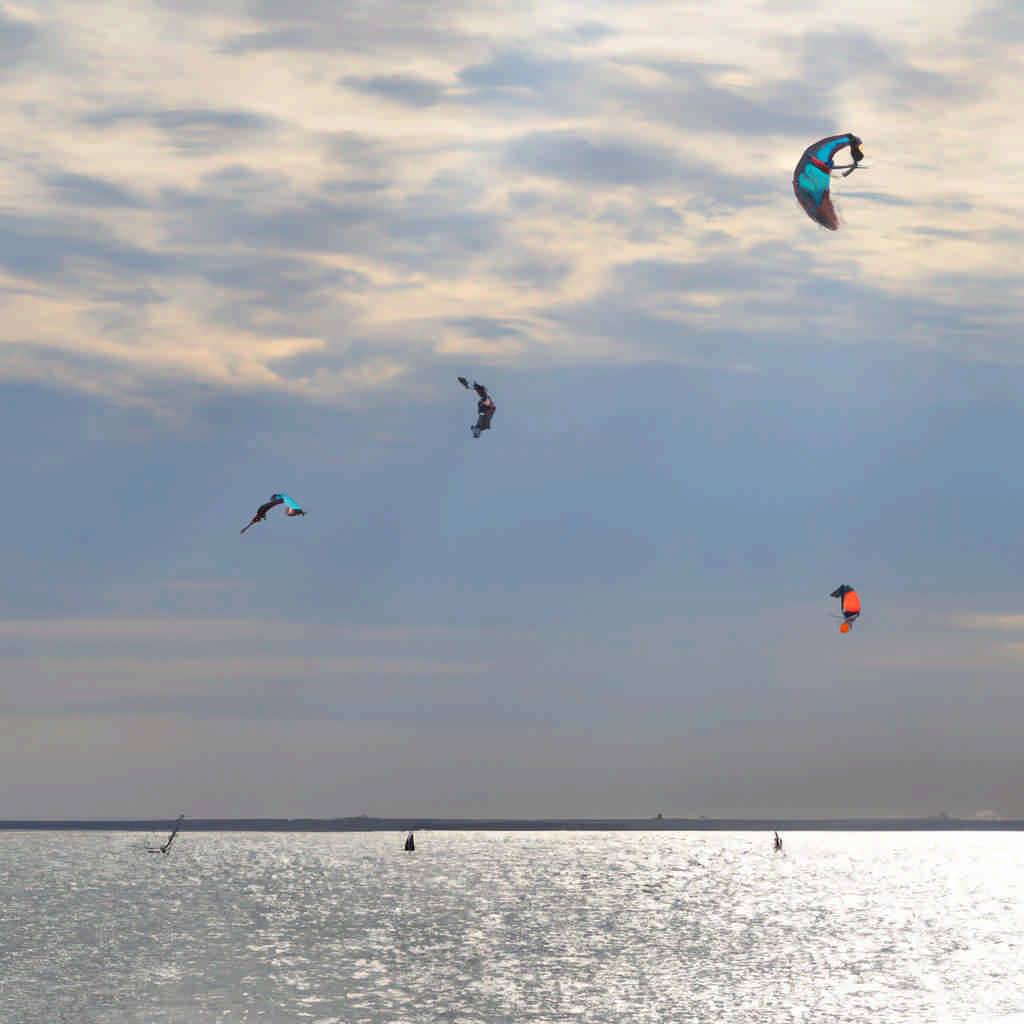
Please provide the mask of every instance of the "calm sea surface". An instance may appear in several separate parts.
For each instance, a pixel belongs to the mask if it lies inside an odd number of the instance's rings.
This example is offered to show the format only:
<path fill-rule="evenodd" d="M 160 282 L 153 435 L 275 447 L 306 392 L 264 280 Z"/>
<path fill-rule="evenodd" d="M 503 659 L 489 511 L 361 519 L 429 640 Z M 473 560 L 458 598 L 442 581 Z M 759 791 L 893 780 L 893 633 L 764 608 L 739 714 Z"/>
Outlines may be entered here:
<path fill-rule="evenodd" d="M 181 834 L 169 857 L 148 854 L 140 833 L 0 832 L 0 1020 L 5 1024 L 191 1024 L 195 1022 L 409 1022 L 771 1022 L 1011 1022 L 1024 1024 L 1024 833 L 788 833 L 784 854 L 773 854 L 770 833 L 418 833 L 416 853 L 402 853 L 403 834 Z"/>

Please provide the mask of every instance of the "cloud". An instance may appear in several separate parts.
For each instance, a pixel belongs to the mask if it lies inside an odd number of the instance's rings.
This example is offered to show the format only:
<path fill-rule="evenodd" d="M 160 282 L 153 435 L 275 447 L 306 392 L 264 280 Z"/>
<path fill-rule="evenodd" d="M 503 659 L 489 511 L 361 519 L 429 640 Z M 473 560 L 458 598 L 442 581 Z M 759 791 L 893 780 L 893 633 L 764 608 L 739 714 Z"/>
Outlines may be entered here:
<path fill-rule="evenodd" d="M 615 36 L 619 32 L 616 28 L 605 22 L 590 20 L 556 31 L 553 35 L 557 40 L 576 45 L 589 46 Z"/>
<path fill-rule="evenodd" d="M 485 15 L 500 9 L 496 3 L 472 4 L 467 0 L 427 6 L 417 0 L 387 0 L 368 6 L 334 4 L 326 0 L 314 0 L 298 10 L 286 0 L 252 0 L 245 8 L 252 30 L 228 32 L 221 44 L 222 52 L 237 57 L 268 52 L 285 51 L 319 53 L 380 54 L 442 52 L 471 41 L 471 35 L 460 27 L 460 17 L 470 11 Z"/>
<path fill-rule="evenodd" d="M 339 189 L 332 190 L 334 196 L 315 194 L 254 200 L 203 188 L 191 191 L 166 190 L 160 199 L 173 237 L 180 245 L 213 245 L 224 239 L 252 248 L 270 248 L 298 253 L 347 254 L 391 262 L 406 270 L 419 270 L 428 264 L 435 275 L 453 272 L 484 251 L 497 249 L 502 237 L 500 218 L 493 212 L 475 209 L 469 185 L 456 181 L 434 183 L 424 191 L 398 200 L 357 195 L 338 197 Z"/>
<path fill-rule="evenodd" d="M 88 175 L 64 172 L 51 175 L 46 181 L 58 199 L 72 207 L 127 209 L 139 209 L 146 205 L 143 199 L 130 190 L 110 181 Z"/>
<path fill-rule="evenodd" d="M 254 202 L 248 199 L 202 189 L 189 191 L 170 189 L 162 193 L 160 201 L 173 239 L 180 245 L 211 245 L 230 237 L 235 243 L 254 248 L 259 246 L 303 252 L 340 252 L 353 245 L 356 230 L 362 228 L 371 217 L 365 205 L 354 201 L 340 202 L 317 196 L 303 198 Z"/>
<path fill-rule="evenodd" d="M 882 323 L 883 314 L 926 318 L 894 336 L 909 343 L 937 322 L 928 305 L 948 316 L 943 335 L 980 330 L 1009 313 L 1012 280 L 989 290 L 983 264 L 1006 266 L 1008 216 L 965 185 L 933 192 L 933 147 L 913 142 L 922 173 L 891 175 L 882 159 L 913 121 L 884 90 L 902 87 L 912 102 L 962 86 L 963 69 L 927 41 L 883 33 L 865 16 L 841 31 L 804 18 L 797 31 L 765 10 L 738 25 L 731 17 L 708 19 L 702 39 L 731 38 L 728 61 L 705 59 L 706 46 L 657 34 L 667 12 L 651 8 L 641 21 L 615 8 L 584 24 L 537 13 L 511 23 L 502 7 L 457 2 L 426 11 L 411 1 L 350 10 L 319 1 L 297 12 L 278 0 L 218 4 L 216 20 L 190 1 L 162 5 L 181 16 L 172 41 L 149 9 L 139 14 L 138 45 L 121 63 L 87 46 L 84 17 L 69 16 L 47 68 L 76 101 L 50 114 L 40 156 L 18 153 L 7 169 L 19 201 L 0 228 L 1 265 L 16 281 L 46 285 L 45 293 L 22 291 L 5 335 L 17 347 L 11 373 L 42 373 L 74 338 L 76 354 L 55 376 L 96 387 L 83 362 L 113 359 L 124 372 L 106 375 L 111 396 L 122 379 L 135 390 L 158 370 L 235 387 L 291 387 L 287 372 L 323 382 L 390 380 L 398 387 L 433 352 L 472 353 L 525 366 L 550 359 L 664 358 L 682 317 L 696 344 L 713 351 L 728 333 L 772 337 L 792 299 L 822 339 L 834 309 Z M 879 165 L 864 182 L 844 181 L 850 227 L 826 245 L 806 234 L 787 184 L 800 143 L 833 125 L 847 79 L 862 73 L 875 84 L 855 94 L 879 127 Z M 971 166 L 956 147 L 943 154 L 951 182 L 970 182 Z M 610 319 L 585 341 L 571 331 L 590 310 Z M 828 49 L 842 82 L 822 82 L 814 54 Z M 238 85 L 231 105 L 204 101 L 227 75 Z M 501 345 L 468 327 L 515 323 Z M 643 287 L 656 288 L 656 309 L 644 301 Z M 925 231 L 936 245 L 912 245 Z M 985 349 L 1009 355 L 994 338 Z M 934 272 L 958 267 L 946 282 Z M 792 154 L 775 140 L 793 138 Z"/>
<path fill-rule="evenodd" d="M 33 23 L 10 16 L 5 10 L 0 10 L 0 55 L 6 76 L 10 76 L 12 67 L 23 61 L 39 37 L 39 31 Z"/>
<path fill-rule="evenodd" d="M 984 285 L 985 278 L 956 274 L 957 285 L 940 298 L 925 288 L 893 288 L 890 281 L 861 276 L 855 267 L 829 262 L 817 265 L 808 252 L 761 242 L 738 251 L 735 245 L 706 247 L 706 258 L 687 261 L 662 259 L 623 261 L 606 276 L 604 289 L 581 301 L 550 306 L 546 314 L 570 332 L 620 342 L 618 350 L 624 359 L 631 350 L 635 356 L 692 359 L 700 353 L 715 353 L 714 362 L 720 366 L 729 351 L 741 352 L 750 360 L 760 345 L 806 344 L 806 324 L 816 324 L 812 346 L 889 343 L 896 323 L 900 325 L 897 345 L 941 346 L 966 358 L 979 356 L 983 341 L 994 360 L 1014 358 L 1001 344 L 1002 330 L 995 312 L 1008 290 Z M 644 295 L 642 306 L 636 302 L 636 295 Z"/>
<path fill-rule="evenodd" d="M 101 644 L 116 637 L 126 640 L 143 639 L 147 640 L 162 639 L 172 646 L 184 640 L 195 640 L 198 634 L 207 633 L 222 637 L 234 635 L 252 636 L 260 633 L 265 627 L 251 619 L 206 617 L 200 618 L 77 618 L 17 619 L 0 620 L 0 637 L 9 639 L 79 643 L 86 641 Z"/>
<path fill-rule="evenodd" d="M 161 132 L 170 144 L 181 153 L 192 155 L 205 155 L 221 152 L 231 152 L 247 141 L 271 135 L 280 128 L 280 123 L 276 118 L 243 110 L 208 109 L 204 108 L 179 109 L 138 110 L 113 108 L 92 113 L 83 118 L 83 123 L 89 126 L 103 128 L 128 123 L 143 123 Z"/>
<path fill-rule="evenodd" d="M 318 338 L 323 334 L 324 319 L 342 315 L 349 298 L 367 290 L 368 279 L 360 273 L 326 265 L 318 261 L 284 256 L 269 256 L 259 252 L 242 252 L 222 257 L 213 252 L 197 254 L 181 272 L 199 277 L 215 289 L 227 292 L 225 298 L 212 306 L 210 316 L 216 322 L 252 334 L 275 338 L 289 336 Z"/>
<path fill-rule="evenodd" d="M 982 6 L 972 14 L 968 22 L 966 34 L 969 38 L 982 41 L 987 46 L 994 46 L 1000 49 L 1012 47 L 1024 38 L 1024 13 L 1014 0 L 996 0 Z"/>
<path fill-rule="evenodd" d="M 958 629 L 977 630 L 1012 631 L 1013 632 L 1024 631 L 1024 615 L 1012 614 L 958 614 L 951 617 L 951 624 Z"/>
<path fill-rule="evenodd" d="M 670 125 L 683 132 L 708 132 L 745 137 L 763 144 L 764 137 L 784 135 L 813 137 L 829 119 L 830 104 L 818 89 L 808 87 L 806 79 L 761 80 L 742 88 L 715 84 L 716 77 L 726 77 L 739 69 L 688 61 L 653 60 L 635 65 L 658 72 L 658 81 L 650 84 L 631 83 L 620 88 L 615 96 L 626 109 L 646 119 Z M 751 153 L 750 161 L 756 164 L 756 157 Z"/>
<path fill-rule="evenodd" d="M 169 267 L 170 261 L 165 254 L 117 239 L 101 223 L 69 214 L 42 216 L 0 211 L 0 266 L 15 277 L 81 283 L 94 273 L 117 277 L 130 273 L 154 273 Z"/>
<path fill-rule="evenodd" d="M 599 100 L 608 67 L 600 64 L 592 65 L 576 60 L 544 56 L 527 50 L 515 49 L 496 52 L 485 62 L 466 66 L 458 71 L 458 82 L 468 90 L 467 102 L 474 103 L 501 101 L 557 104 L 560 109 L 579 112 L 583 109 L 592 109 Z"/>
<path fill-rule="evenodd" d="M 425 108 L 437 105 L 445 98 L 446 87 L 437 81 L 421 76 L 405 74 L 388 74 L 365 77 L 349 76 L 340 80 L 339 84 L 371 96 L 375 96 L 414 108 Z"/>
<path fill-rule="evenodd" d="M 836 30 L 827 32 L 811 31 L 800 38 L 801 60 L 805 78 L 809 80 L 823 68 L 827 69 L 827 88 L 834 92 L 870 87 L 873 82 L 878 82 L 887 101 L 908 110 L 921 102 L 963 102 L 975 98 L 976 91 L 966 78 L 921 69 L 896 55 L 896 47 L 883 45 L 872 33 L 859 30 Z"/>
<path fill-rule="evenodd" d="M 517 338 L 522 336 L 524 332 L 523 326 L 503 319 L 474 316 L 475 317 L 453 318 L 447 321 L 449 325 L 460 329 L 470 334 L 490 339 Z"/>
<path fill-rule="evenodd" d="M 616 139 L 594 139 L 569 131 L 545 131 L 531 133 L 514 140 L 507 148 L 507 159 L 512 166 L 529 174 L 597 188 L 612 187 L 640 187 L 667 183 L 685 175 L 685 167 L 670 148 L 654 143 L 633 142 Z"/>
<path fill-rule="evenodd" d="M 526 50 L 507 50 L 496 54 L 484 62 L 464 68 L 459 72 L 459 81 L 464 85 L 479 88 L 499 89 L 506 88 L 523 88 L 540 91 L 548 91 L 552 85 L 561 85 L 578 78 L 580 69 L 586 67 L 577 61 L 544 57 Z"/>

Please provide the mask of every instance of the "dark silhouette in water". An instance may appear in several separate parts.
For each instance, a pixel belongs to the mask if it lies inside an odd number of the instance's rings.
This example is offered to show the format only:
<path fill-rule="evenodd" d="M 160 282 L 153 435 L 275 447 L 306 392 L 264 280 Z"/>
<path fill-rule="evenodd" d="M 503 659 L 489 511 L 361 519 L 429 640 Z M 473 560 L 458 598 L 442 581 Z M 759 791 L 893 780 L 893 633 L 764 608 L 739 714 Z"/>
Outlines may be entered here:
<path fill-rule="evenodd" d="M 167 856 L 174 839 L 178 833 L 185 816 L 181 814 L 176 821 L 170 834 L 165 843 L 158 847 L 148 847 L 148 852 L 155 853 L 160 852 Z"/>
<path fill-rule="evenodd" d="M 415 851 L 415 844 L 413 835 L 410 831 L 404 844 L 404 851 L 411 852 Z"/>
<path fill-rule="evenodd" d="M 783 842 L 778 832 L 775 830 L 774 837 L 774 848 L 775 852 L 781 852 L 783 849 Z"/>

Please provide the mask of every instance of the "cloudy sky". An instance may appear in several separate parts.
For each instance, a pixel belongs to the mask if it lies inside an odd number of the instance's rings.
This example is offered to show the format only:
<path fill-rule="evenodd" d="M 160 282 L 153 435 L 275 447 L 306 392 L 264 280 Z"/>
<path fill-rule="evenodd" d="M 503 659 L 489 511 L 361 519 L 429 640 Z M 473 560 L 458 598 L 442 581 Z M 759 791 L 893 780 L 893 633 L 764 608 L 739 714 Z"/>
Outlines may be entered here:
<path fill-rule="evenodd" d="M 1024 79 L 1024 20 L 1017 2 L 744 2 L 312 0 L 46 0 L 0 6 L 3 161 L 0 165 L 0 412 L 8 495 L 0 599 L 0 817 L 230 815 L 543 816 L 1024 814 L 1019 758 L 1024 630 L 1020 537 L 1024 146 L 1013 126 Z M 798 154 L 815 138 L 851 129 L 864 139 L 867 168 L 835 184 L 843 228 L 828 234 L 801 213 L 789 184 Z M 860 589 L 866 612 L 852 635 L 839 636 L 827 593 L 844 581 Z M 493 431 L 473 441 L 474 398 L 455 383 L 460 373 L 487 383 L 499 403 Z M 310 513 L 237 532 L 274 490 L 291 492 Z"/>

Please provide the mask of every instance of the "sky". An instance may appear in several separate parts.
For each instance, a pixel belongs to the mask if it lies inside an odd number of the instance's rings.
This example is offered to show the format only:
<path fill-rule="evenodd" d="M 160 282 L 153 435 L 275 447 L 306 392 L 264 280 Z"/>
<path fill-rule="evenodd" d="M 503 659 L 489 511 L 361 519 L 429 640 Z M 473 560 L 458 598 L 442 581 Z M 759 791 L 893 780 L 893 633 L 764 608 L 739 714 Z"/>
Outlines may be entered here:
<path fill-rule="evenodd" d="M 1024 597 L 1020 596 L 1021 438 L 1024 140 L 1012 127 L 1024 77 L 1024 19 L 1019 4 L 898 0 L 822 7 L 802 0 L 366 3 L 276 0 L 51 0 L 0 6 L 0 198 L 0 460 L 11 489 L 0 546 L 0 818 L 373 815 L 392 817 L 905 816 L 1024 817 L 1018 746 L 1024 706 Z M 864 168 L 833 185 L 843 227 L 828 233 L 806 218 L 791 193 L 793 165 L 811 141 L 847 130 L 864 139 Z M 828 592 L 844 582 L 859 589 L 865 613 L 851 634 L 840 636 Z M 309 514 L 238 531 L 273 491 L 291 493 Z M 474 441 L 475 397 L 456 384 L 458 374 L 486 383 L 498 404 L 492 430 Z"/>

